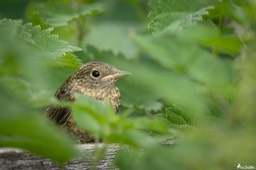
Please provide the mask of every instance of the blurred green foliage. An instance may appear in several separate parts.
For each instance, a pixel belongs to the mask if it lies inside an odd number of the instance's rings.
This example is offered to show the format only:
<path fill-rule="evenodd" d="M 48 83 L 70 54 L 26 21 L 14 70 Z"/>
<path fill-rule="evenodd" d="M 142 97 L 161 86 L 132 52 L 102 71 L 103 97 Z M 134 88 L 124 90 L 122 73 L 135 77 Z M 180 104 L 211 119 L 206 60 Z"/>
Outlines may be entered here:
<path fill-rule="evenodd" d="M 122 92 L 122 104 L 117 114 L 107 105 L 102 105 L 86 96 L 78 95 L 75 103 L 65 103 L 73 109 L 74 118 L 80 126 L 107 143 L 116 143 L 131 146 L 118 152 L 114 163 L 121 169 L 235 169 L 237 165 L 255 166 L 256 138 L 255 127 L 256 99 L 256 50 L 256 2 L 252 0 L 243 1 L 235 0 L 176 1 L 172 0 L 147 1 L 143 0 L 111 0 L 107 1 L 85 0 L 65 0 L 43 1 L 1 1 L 0 6 L 0 72 L 1 111 L 0 116 L 0 147 L 19 147 L 63 163 L 73 158 L 78 154 L 71 139 L 43 116 L 44 111 L 48 104 L 60 104 L 53 98 L 55 90 L 83 63 L 92 60 L 98 60 L 110 63 L 121 69 L 131 72 L 132 76 L 122 79 L 118 84 Z M 12 12 L 6 11 L 7 6 Z"/>

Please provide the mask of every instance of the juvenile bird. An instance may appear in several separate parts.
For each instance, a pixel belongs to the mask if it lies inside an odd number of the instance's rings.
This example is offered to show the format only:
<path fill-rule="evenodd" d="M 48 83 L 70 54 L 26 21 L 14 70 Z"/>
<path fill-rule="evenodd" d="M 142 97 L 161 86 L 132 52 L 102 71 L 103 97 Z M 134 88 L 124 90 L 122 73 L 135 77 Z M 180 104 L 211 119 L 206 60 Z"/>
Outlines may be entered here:
<path fill-rule="evenodd" d="M 56 91 L 55 96 L 58 100 L 63 101 L 75 101 L 75 93 L 81 93 L 88 96 L 92 97 L 100 101 L 109 100 L 116 112 L 121 100 L 121 94 L 119 89 L 116 85 L 116 81 L 122 77 L 126 76 L 130 74 L 129 72 L 119 70 L 110 64 L 102 62 L 96 61 L 92 61 L 87 63 L 82 66 L 71 76 L 64 82 L 60 88 Z M 73 135 L 78 139 L 80 143 L 84 143 L 93 142 L 94 138 L 88 133 L 84 129 L 80 129 L 72 117 L 72 112 L 70 108 L 64 107 L 49 106 L 46 111 L 48 117 L 52 120 L 58 124 L 63 126 L 67 131 Z"/>

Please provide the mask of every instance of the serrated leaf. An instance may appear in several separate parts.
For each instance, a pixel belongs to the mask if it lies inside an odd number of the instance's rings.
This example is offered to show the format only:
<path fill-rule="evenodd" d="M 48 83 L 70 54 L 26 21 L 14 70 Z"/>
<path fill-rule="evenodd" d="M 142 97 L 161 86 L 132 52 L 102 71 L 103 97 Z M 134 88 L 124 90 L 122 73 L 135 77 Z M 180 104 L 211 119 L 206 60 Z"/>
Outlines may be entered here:
<path fill-rule="evenodd" d="M 184 0 L 179 1 L 173 0 L 163 0 L 157 1 L 151 0 L 149 4 L 151 5 L 152 10 L 149 14 L 150 21 L 149 28 L 153 29 L 155 35 L 161 35 L 159 34 L 169 33 L 193 26 L 198 22 L 202 20 L 202 16 L 208 14 L 208 10 L 213 8 L 214 7 L 210 5 L 209 1 L 203 1 L 197 0 L 192 3 L 190 1 Z"/>
<path fill-rule="evenodd" d="M 182 125 L 187 124 L 191 125 L 191 124 L 193 121 L 193 116 L 195 116 L 191 113 L 187 113 L 189 112 L 184 109 L 184 108 L 177 106 L 174 105 L 166 108 L 165 109 L 165 113 L 164 113 L 161 115 L 170 121 L 170 123 L 174 124 L 178 124 Z"/>
<path fill-rule="evenodd" d="M 50 124 L 42 115 L 42 111 L 38 109 L 38 107 L 34 105 L 35 101 L 33 90 L 42 90 L 42 86 L 44 89 L 45 78 L 41 75 L 44 70 L 43 65 L 48 62 L 42 57 L 57 57 L 62 55 L 62 51 L 72 51 L 72 49 L 67 42 L 62 42 L 50 34 L 50 30 L 41 30 L 39 26 L 34 27 L 30 24 L 22 25 L 21 21 L 4 19 L 0 21 L 0 34 L 2 34 L 0 41 L 0 50 L 3 55 L 1 55 L 1 72 L 4 76 L 0 80 L 0 101 L 1 105 L 0 122 L 0 143 L 1 147 L 16 147 L 27 150 L 42 156 L 50 158 L 61 163 L 62 163 L 72 158 L 76 155 L 76 150 L 71 141 L 61 132 Z M 39 108 L 46 107 L 41 102 Z M 15 72 L 15 77 L 11 77 L 12 73 Z M 39 96 L 40 99 L 35 100 L 46 100 Z"/>
<path fill-rule="evenodd" d="M 71 52 L 80 50 L 80 48 L 73 46 L 69 45 L 68 42 L 59 40 L 57 35 L 51 34 L 52 28 L 44 29 L 46 30 L 41 30 L 40 26 L 32 26 L 32 24 L 30 23 L 28 23 L 23 26 L 21 26 L 19 31 L 18 34 L 20 37 L 21 38 L 35 46 L 36 46 L 41 49 L 48 53 L 51 57 L 58 57 L 63 55 L 63 53 L 67 52 Z"/>
<path fill-rule="evenodd" d="M 93 15 L 99 13 L 103 11 L 105 7 L 104 7 L 103 3 L 85 3 L 87 4 L 78 3 L 74 1 L 72 3 L 68 2 L 54 1 L 47 1 L 49 2 L 41 3 L 39 7 L 41 16 L 41 21 L 42 19 L 43 23 L 48 24 L 51 26 L 55 27 L 67 25 L 70 21 L 74 20 L 82 16 L 86 16 Z"/>
<path fill-rule="evenodd" d="M 7 18 L 0 20 L 0 26 L 1 24 L 0 31 L 1 39 L 5 38 L 10 39 L 15 37 L 17 32 L 18 27 L 22 24 L 22 21 L 20 20 L 14 20 L 6 19 Z M 1 40 L 0 42 L 1 44 Z M 7 33 L 9 34 L 6 34 Z"/>
<path fill-rule="evenodd" d="M 58 57 L 63 55 L 63 53 L 67 52 L 71 52 L 80 50 L 80 48 L 74 46 L 70 46 L 68 42 L 59 40 L 57 35 L 51 34 L 52 28 L 44 29 L 46 30 L 41 30 L 41 26 L 34 26 L 30 23 L 29 23 L 22 25 L 19 21 L 15 20 L 8 20 L 4 19 L 0 21 L 0 27 L 4 29 L 6 28 L 13 27 L 15 24 L 17 27 L 15 34 L 14 32 L 11 34 L 17 38 L 21 39 L 34 47 L 35 47 L 43 51 L 47 57 Z"/>
<path fill-rule="evenodd" d="M 64 53 L 66 54 L 62 57 L 57 58 L 56 60 L 57 61 L 51 64 L 54 66 L 58 66 L 68 68 L 72 70 L 75 70 L 79 68 L 82 64 L 80 59 L 77 59 L 79 58 L 75 55 L 71 53 Z"/>

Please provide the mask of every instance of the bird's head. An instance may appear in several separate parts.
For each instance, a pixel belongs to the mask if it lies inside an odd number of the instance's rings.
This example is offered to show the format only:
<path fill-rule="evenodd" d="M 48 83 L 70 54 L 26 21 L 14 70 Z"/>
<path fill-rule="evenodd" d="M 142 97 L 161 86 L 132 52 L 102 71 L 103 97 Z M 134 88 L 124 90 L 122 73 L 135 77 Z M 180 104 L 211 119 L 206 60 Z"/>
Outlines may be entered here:
<path fill-rule="evenodd" d="M 115 82 L 119 79 L 123 77 L 131 74 L 131 73 L 117 69 L 113 65 L 106 63 L 97 61 L 93 61 L 85 64 L 79 68 L 73 76 L 72 78 L 78 85 L 83 87 L 85 88 L 98 90 L 99 89 L 109 88 L 115 85 Z"/>

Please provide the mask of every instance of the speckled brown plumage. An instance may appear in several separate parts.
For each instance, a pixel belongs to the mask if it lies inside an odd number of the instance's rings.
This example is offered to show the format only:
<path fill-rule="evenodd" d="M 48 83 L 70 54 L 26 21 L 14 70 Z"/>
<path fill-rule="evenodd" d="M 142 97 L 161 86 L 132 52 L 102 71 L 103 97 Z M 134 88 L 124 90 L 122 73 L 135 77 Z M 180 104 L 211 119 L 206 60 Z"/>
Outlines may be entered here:
<path fill-rule="evenodd" d="M 95 61 L 86 63 L 82 66 L 71 76 L 66 80 L 60 88 L 56 91 L 55 96 L 58 100 L 63 101 L 75 101 L 74 93 L 81 93 L 88 96 L 92 97 L 100 101 L 109 100 L 116 112 L 121 100 L 121 95 L 120 91 L 116 85 L 116 81 L 122 77 L 130 74 L 130 73 L 116 69 L 115 67 L 107 63 Z M 67 131 L 73 135 L 82 143 L 93 142 L 94 138 L 83 129 L 79 128 L 75 122 L 72 117 L 72 112 L 70 108 L 59 107 L 53 106 L 49 106 L 46 111 L 49 118 L 58 124 L 63 126 Z"/>

